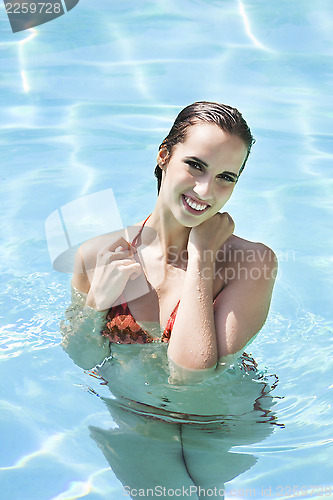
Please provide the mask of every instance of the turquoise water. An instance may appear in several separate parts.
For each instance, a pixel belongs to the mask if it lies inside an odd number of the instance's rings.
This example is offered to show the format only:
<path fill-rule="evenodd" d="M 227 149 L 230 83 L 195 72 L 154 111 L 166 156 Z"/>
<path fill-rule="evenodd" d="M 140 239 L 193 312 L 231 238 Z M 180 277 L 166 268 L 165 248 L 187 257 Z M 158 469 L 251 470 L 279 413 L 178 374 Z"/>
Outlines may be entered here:
<path fill-rule="evenodd" d="M 285 498 L 293 496 L 324 498 L 331 496 L 332 428 L 333 419 L 332 402 L 332 243 L 332 85 L 331 81 L 333 8 L 329 1 L 310 2 L 222 1 L 149 2 L 118 4 L 82 0 L 70 13 L 35 29 L 13 35 L 3 5 L 0 10 L 1 90 L 1 268 L 3 297 L 1 330 L 0 463 L 1 500 L 123 499 L 122 479 L 139 485 L 145 475 L 137 473 L 136 464 L 143 462 L 152 477 L 163 467 L 163 481 L 171 487 L 183 482 L 173 454 L 179 450 L 179 426 L 198 485 L 210 480 L 225 484 L 226 498 Z M 186 426 L 186 414 L 201 413 L 196 404 L 201 388 L 193 388 L 185 394 L 171 387 L 172 396 L 160 393 L 164 412 L 170 411 L 169 400 L 176 400 L 172 424 L 142 416 L 132 400 L 132 413 L 122 411 L 117 392 L 125 391 L 129 400 L 134 387 L 116 370 L 111 388 L 118 398 L 113 398 L 108 387 L 76 366 L 60 348 L 59 322 L 70 299 L 70 275 L 52 270 L 43 227 L 48 216 L 61 206 L 84 195 L 112 188 L 124 226 L 144 219 L 155 205 L 156 189 L 153 173 L 157 149 L 179 109 L 192 101 L 205 99 L 220 101 L 239 107 L 248 121 L 257 140 L 247 166 L 226 208 L 236 220 L 236 235 L 270 245 L 280 257 L 280 269 L 269 319 L 248 351 L 258 363 L 258 373 L 244 373 L 238 364 L 220 379 L 217 418 Z M 145 380 L 135 388 L 147 404 L 156 403 L 154 385 L 160 382 L 167 391 L 167 383 L 147 371 Z M 116 464 L 125 462 L 134 466 L 119 471 Z M 143 354 L 140 368 L 144 380 L 146 361 Z"/>

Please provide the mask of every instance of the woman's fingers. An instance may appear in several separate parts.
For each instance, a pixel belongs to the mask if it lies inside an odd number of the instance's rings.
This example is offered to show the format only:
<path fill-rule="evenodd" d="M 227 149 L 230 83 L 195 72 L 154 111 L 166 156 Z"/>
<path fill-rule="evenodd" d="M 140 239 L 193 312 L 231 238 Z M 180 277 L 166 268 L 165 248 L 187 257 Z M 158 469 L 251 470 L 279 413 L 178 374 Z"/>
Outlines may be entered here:
<path fill-rule="evenodd" d="M 105 253 L 102 259 L 101 258 L 95 267 L 103 268 L 107 269 L 112 263 L 114 265 L 110 269 L 112 273 L 112 268 L 127 272 L 131 268 L 138 271 L 138 276 L 141 271 L 141 264 L 134 260 L 132 252 L 128 251 L 124 251 L 122 252 L 111 252 Z"/>
<path fill-rule="evenodd" d="M 125 250 L 131 250 L 135 253 L 137 251 L 135 247 L 130 243 L 126 241 L 124 237 L 119 237 L 116 241 L 101 248 L 100 252 L 102 253 L 106 251 L 108 251 L 115 252 L 118 247 L 122 247 Z"/>
<path fill-rule="evenodd" d="M 234 221 L 231 216 L 226 212 L 224 212 L 219 214 L 220 216 L 220 220 L 222 220 L 224 224 L 228 227 L 229 230 L 231 230 L 231 234 L 233 232 L 235 228 L 235 224 Z"/>
<path fill-rule="evenodd" d="M 97 258 L 96 267 L 104 266 L 116 260 L 119 260 L 131 257 L 137 252 L 136 248 L 128 242 L 123 238 L 123 237 L 119 238 L 111 244 L 106 245 L 99 250 L 97 254 Z"/>
<path fill-rule="evenodd" d="M 110 264 L 110 263 L 115 261 L 120 260 L 131 258 L 133 259 L 133 257 L 134 253 L 130 250 L 123 250 L 121 251 L 104 251 L 98 255 L 97 260 L 96 266 L 98 267 Z"/>
<path fill-rule="evenodd" d="M 193 244 L 196 249 L 200 251 L 210 249 L 208 250 L 217 251 L 233 233 L 235 225 L 233 220 L 227 212 L 221 213 L 217 212 L 211 219 L 207 220 L 191 229 L 189 239 L 189 246 Z"/>
<path fill-rule="evenodd" d="M 121 250 L 123 251 L 110 252 L 112 251 L 106 252 L 103 256 L 104 258 L 107 262 L 111 262 L 115 260 L 120 260 L 124 259 L 133 258 L 134 253 L 130 250 Z"/>
<path fill-rule="evenodd" d="M 135 262 L 136 263 L 124 264 L 122 267 L 121 265 L 122 273 L 123 271 L 127 278 L 128 279 L 135 280 L 141 273 L 141 266 L 140 264 Z"/>

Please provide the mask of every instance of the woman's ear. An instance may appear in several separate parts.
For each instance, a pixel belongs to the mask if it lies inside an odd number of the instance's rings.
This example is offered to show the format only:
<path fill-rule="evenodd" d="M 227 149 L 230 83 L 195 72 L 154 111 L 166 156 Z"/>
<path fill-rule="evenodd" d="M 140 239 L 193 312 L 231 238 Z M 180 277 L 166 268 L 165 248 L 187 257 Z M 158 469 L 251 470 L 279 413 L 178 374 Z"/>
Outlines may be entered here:
<path fill-rule="evenodd" d="M 160 149 L 157 156 L 157 163 L 159 167 L 163 170 L 164 170 L 166 164 L 169 157 L 169 153 L 167 149 L 168 148 L 162 148 Z"/>

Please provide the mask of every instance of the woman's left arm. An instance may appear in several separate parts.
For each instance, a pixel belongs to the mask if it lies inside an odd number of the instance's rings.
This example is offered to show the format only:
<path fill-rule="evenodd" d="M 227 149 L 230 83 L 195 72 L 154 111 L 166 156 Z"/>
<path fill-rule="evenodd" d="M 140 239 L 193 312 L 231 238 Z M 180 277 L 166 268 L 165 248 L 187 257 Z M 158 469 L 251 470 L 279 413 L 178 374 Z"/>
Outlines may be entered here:
<path fill-rule="evenodd" d="M 202 370 L 216 367 L 219 356 L 213 305 L 213 294 L 215 259 L 216 253 L 221 246 L 230 236 L 234 229 L 234 223 L 231 217 L 226 213 L 222 214 L 217 213 L 210 219 L 191 229 L 187 246 L 188 252 L 188 260 L 186 273 L 178 310 L 168 348 L 168 356 L 173 365 L 188 369 Z"/>
<path fill-rule="evenodd" d="M 192 249 L 189 248 L 189 260 L 180 302 L 168 349 L 169 358 L 177 366 L 187 369 L 202 370 L 216 367 L 219 358 L 237 352 L 242 349 L 263 325 L 268 313 L 276 271 L 276 260 L 273 252 L 262 245 L 258 245 L 257 257 L 254 262 L 246 263 L 247 272 L 240 273 L 225 286 L 218 296 L 213 306 L 214 259 L 211 252 L 207 251 L 212 249 L 218 250 L 221 239 L 225 241 L 233 232 L 233 220 L 226 214 L 217 214 L 202 225 L 200 238 L 192 239 Z M 199 245 L 200 240 L 206 244 L 206 252 L 203 244 Z M 256 267 L 257 272 L 250 271 Z M 206 228 L 206 239 L 202 238 L 205 234 Z"/>
<path fill-rule="evenodd" d="M 275 280 L 277 272 L 277 258 L 271 249 L 261 244 L 255 244 L 253 250 L 254 259 L 250 262 L 246 262 L 246 259 L 237 267 L 234 278 L 226 285 L 216 298 L 214 306 L 215 314 L 215 323 L 218 346 L 219 357 L 238 352 L 244 348 L 247 344 L 260 330 L 264 324 L 268 314 Z"/>
<path fill-rule="evenodd" d="M 218 359 L 218 346 L 215 326 L 213 304 L 213 287 L 214 271 L 213 266 L 209 259 L 206 261 L 197 254 L 191 255 L 189 257 L 186 274 L 179 305 L 168 348 L 168 356 L 172 364 L 182 368 L 200 370 L 215 367 Z"/>

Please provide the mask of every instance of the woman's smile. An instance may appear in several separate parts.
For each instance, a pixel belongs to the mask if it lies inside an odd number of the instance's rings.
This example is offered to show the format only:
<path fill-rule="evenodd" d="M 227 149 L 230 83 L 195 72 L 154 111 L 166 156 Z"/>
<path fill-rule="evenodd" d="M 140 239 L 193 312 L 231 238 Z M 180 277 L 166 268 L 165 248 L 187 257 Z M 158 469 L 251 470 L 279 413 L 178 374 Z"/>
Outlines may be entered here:
<path fill-rule="evenodd" d="M 187 195 L 182 194 L 181 196 L 184 208 L 185 208 L 188 213 L 195 215 L 201 215 L 207 211 L 210 207 L 210 205 L 200 201 L 194 198 Z"/>

